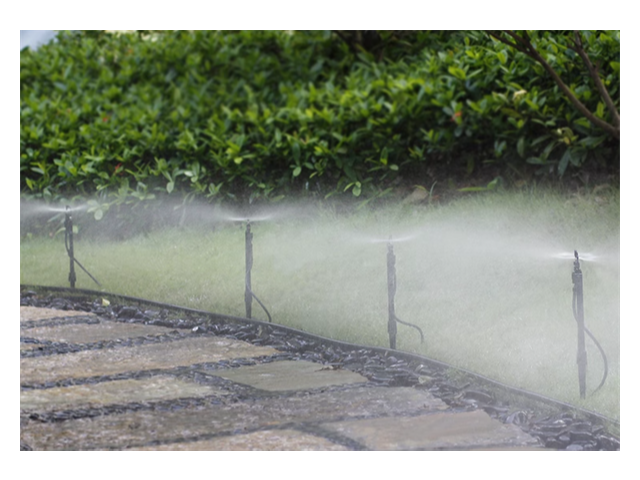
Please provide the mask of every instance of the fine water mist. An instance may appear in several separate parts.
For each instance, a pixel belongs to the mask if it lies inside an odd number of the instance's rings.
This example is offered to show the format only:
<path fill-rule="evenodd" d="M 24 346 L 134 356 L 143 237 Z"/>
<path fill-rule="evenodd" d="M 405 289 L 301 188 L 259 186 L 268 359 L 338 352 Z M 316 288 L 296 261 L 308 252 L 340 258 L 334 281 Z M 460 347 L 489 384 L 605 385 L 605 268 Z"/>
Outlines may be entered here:
<path fill-rule="evenodd" d="M 113 243 L 82 238 L 82 225 L 76 251 L 109 292 L 122 293 L 239 316 L 245 315 L 245 230 L 247 221 L 252 225 L 252 287 L 271 314 L 273 321 L 325 336 L 357 343 L 389 347 L 387 259 L 389 241 L 394 246 L 396 282 L 395 311 L 398 317 L 419 327 L 425 338 L 424 345 L 414 329 L 398 324 L 397 348 L 427 355 L 517 386 L 569 400 L 575 398 L 575 321 L 571 310 L 573 253 L 577 249 L 583 262 L 585 323 L 601 342 L 610 360 L 611 388 L 619 381 L 619 220 L 609 221 L 599 213 L 547 198 L 542 201 L 510 202 L 497 199 L 492 203 L 462 202 L 441 208 L 395 206 L 344 215 L 312 205 L 289 205 L 241 210 L 201 204 L 171 205 L 153 212 L 151 227 L 144 235 L 130 235 Z M 52 284 L 38 278 L 38 261 L 28 256 L 21 271 L 22 283 Z M 602 374 L 596 350 L 586 342 L 590 361 L 587 383 L 595 388 Z M 54 284 L 65 285 L 64 257 L 60 263 Z M 254 309 L 255 318 L 267 321 L 264 312 Z M 21 209 L 21 217 L 42 208 Z M 44 248 L 34 240 L 32 248 Z M 25 242 L 20 252 L 30 250 Z M 47 279 L 55 274 L 46 269 Z"/>
<path fill-rule="evenodd" d="M 87 210 L 88 206 L 86 203 L 80 204 L 69 203 L 69 204 L 52 205 L 44 202 L 30 201 L 32 202 L 25 202 L 21 203 L 21 220 L 27 219 L 29 216 L 52 215 L 69 211 L 74 213 Z"/>

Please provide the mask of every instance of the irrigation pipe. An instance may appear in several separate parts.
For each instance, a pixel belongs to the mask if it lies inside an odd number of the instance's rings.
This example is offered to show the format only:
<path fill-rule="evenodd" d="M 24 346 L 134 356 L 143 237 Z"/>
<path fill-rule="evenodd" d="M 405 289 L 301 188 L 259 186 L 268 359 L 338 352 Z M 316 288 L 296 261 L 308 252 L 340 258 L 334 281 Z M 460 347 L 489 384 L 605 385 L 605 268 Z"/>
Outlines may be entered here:
<path fill-rule="evenodd" d="M 254 293 L 249 286 L 247 282 L 246 284 L 246 288 L 247 290 L 251 295 L 263 309 L 267 315 L 269 323 L 272 323 L 272 318 L 269 312 L 266 307 Z"/>
<path fill-rule="evenodd" d="M 68 242 L 68 238 L 69 234 L 66 228 L 65 231 L 65 247 L 68 254 L 71 259 L 90 277 L 98 286 L 102 288 L 102 286 L 92 274 L 80 263 L 72 252 L 69 246 Z"/>
<path fill-rule="evenodd" d="M 421 338 L 421 343 L 424 343 L 424 336 L 422 330 L 418 326 L 408 322 L 406 322 L 400 319 L 395 315 L 393 315 L 396 321 L 404 325 L 406 325 L 414 328 L 417 329 L 420 334 Z"/>
<path fill-rule="evenodd" d="M 602 357 L 604 366 L 604 371 L 602 379 L 599 385 L 592 393 L 592 395 L 596 393 L 604 384 L 608 375 L 608 362 L 607 357 L 603 349 L 600 344 L 595 337 L 585 325 L 584 330 L 593 341 L 600 353 Z M 573 297 L 572 308 L 574 316 L 574 319 L 578 322 L 576 307 L 576 294 L 574 291 Z"/>

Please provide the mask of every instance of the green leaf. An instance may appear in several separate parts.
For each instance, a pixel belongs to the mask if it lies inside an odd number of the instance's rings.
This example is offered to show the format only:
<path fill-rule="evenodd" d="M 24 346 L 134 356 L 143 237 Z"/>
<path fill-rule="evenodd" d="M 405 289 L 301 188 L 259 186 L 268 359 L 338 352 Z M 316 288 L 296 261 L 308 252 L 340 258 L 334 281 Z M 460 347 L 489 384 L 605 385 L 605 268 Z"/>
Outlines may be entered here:
<path fill-rule="evenodd" d="M 542 165 L 546 164 L 546 161 L 538 157 L 531 157 L 527 158 L 526 162 L 532 164 Z"/>
<path fill-rule="evenodd" d="M 525 150 L 526 142 L 525 137 L 521 137 L 518 139 L 517 146 L 517 151 L 520 157 L 523 158 L 525 157 Z"/>
<path fill-rule="evenodd" d="M 542 136 L 535 139 L 531 142 L 531 146 L 534 147 L 540 143 L 550 138 L 551 138 L 551 136 L 547 134 L 546 135 L 542 135 Z"/>
<path fill-rule="evenodd" d="M 295 161 L 298 161 L 300 157 L 300 146 L 298 142 L 297 141 L 294 141 L 293 145 L 292 143 L 292 151 L 293 157 Z"/>
<path fill-rule="evenodd" d="M 601 136 L 596 137 L 590 136 L 586 137 L 577 142 L 580 145 L 582 145 L 587 148 L 595 148 L 607 139 L 607 138 L 606 134 Z"/>
<path fill-rule="evenodd" d="M 230 141 L 227 141 L 227 145 L 230 147 L 227 149 L 227 153 L 232 154 L 236 154 L 240 152 L 241 148 L 240 146 Z"/>
<path fill-rule="evenodd" d="M 550 154 L 560 142 L 558 140 L 554 139 L 547 144 L 547 145 L 543 151 L 541 157 L 546 160 L 549 156 Z"/>
<path fill-rule="evenodd" d="M 620 62 L 615 61 L 611 61 L 610 64 L 611 67 L 614 72 L 618 74 L 620 73 Z"/>
<path fill-rule="evenodd" d="M 300 175 L 302 170 L 303 169 L 299 166 L 298 166 L 294 168 L 293 173 L 293 177 L 296 177 Z"/>
<path fill-rule="evenodd" d="M 487 189 L 489 190 L 493 190 L 496 189 L 500 182 L 500 177 L 496 177 L 487 185 Z"/>
<path fill-rule="evenodd" d="M 453 66 L 449 66 L 448 69 L 449 73 L 455 77 L 461 80 L 466 80 L 466 72 L 462 69 L 458 67 Z"/>
<path fill-rule="evenodd" d="M 388 151 L 386 147 L 384 147 L 381 152 L 380 155 L 380 161 L 383 165 L 387 165 L 388 161 Z"/>
<path fill-rule="evenodd" d="M 558 165 L 558 172 L 560 176 L 563 176 L 568 165 L 571 160 L 571 149 L 567 148 L 560 161 Z"/>
<path fill-rule="evenodd" d="M 521 118 L 522 116 L 517 110 L 510 108 L 502 108 L 502 111 L 511 117 L 517 118 Z"/>

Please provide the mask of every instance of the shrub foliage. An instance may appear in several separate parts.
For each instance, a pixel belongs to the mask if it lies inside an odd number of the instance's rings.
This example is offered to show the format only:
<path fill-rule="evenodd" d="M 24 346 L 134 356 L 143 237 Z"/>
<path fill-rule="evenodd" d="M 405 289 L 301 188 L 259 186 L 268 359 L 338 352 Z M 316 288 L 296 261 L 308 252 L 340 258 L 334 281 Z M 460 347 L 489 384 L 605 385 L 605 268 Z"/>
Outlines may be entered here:
<path fill-rule="evenodd" d="M 140 31 L 136 33 L 61 32 L 56 41 L 35 51 L 21 51 L 21 168 L 22 195 L 50 199 L 97 195 L 102 203 L 150 199 L 161 193 L 213 200 L 275 198 L 290 194 L 375 196 L 387 192 L 402 179 L 429 186 L 434 168 L 473 173 L 488 166 L 499 175 L 523 175 L 532 169 L 540 175 L 563 176 L 593 167 L 619 167 L 619 141 L 580 114 L 545 69 L 524 53 L 483 32 L 380 32 L 384 48 L 370 52 L 332 32 L 292 32 Z M 579 56 L 560 41 L 564 32 L 532 32 L 534 46 L 576 96 L 596 116 L 610 123 L 611 115 Z M 605 87 L 619 112 L 620 52 L 619 31 L 580 33 Z"/>

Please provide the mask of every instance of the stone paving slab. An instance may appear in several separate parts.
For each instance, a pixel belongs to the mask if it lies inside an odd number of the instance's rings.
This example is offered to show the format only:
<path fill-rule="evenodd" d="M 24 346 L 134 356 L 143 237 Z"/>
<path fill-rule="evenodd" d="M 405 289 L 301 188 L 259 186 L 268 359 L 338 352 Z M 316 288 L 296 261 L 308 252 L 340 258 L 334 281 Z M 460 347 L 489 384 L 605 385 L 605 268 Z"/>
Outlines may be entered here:
<path fill-rule="evenodd" d="M 213 438 L 208 440 L 161 445 L 127 449 L 138 451 L 295 451 L 344 451 L 349 449 L 321 437 L 293 430 L 269 430 L 237 435 L 233 435 Z"/>
<path fill-rule="evenodd" d="M 77 344 L 83 344 L 108 340 L 137 337 L 149 335 L 157 335 L 170 333 L 173 329 L 158 326 L 137 324 L 132 324 L 102 320 L 97 324 L 80 324 L 62 325 L 47 327 L 37 327 L 24 330 L 23 335 L 24 336 L 39 340 Z"/>
<path fill-rule="evenodd" d="M 448 413 L 442 412 L 411 417 L 390 417 L 348 421 L 324 425 L 343 435 L 353 438 L 373 450 L 430 450 L 448 448 L 471 448 L 501 446 L 537 446 L 538 442 L 514 425 L 506 425 L 490 417 L 483 411 Z"/>
<path fill-rule="evenodd" d="M 155 376 L 151 378 L 118 380 L 99 383 L 20 391 L 20 410 L 38 412 L 78 408 L 95 407 L 133 402 L 142 402 L 214 395 L 225 395 L 229 393 L 217 387 L 180 380 L 172 376 Z"/>
<path fill-rule="evenodd" d="M 198 367 L 198 382 L 161 372 L 144 377 L 50 388 L 21 388 L 21 440 L 35 450 L 323 450 L 363 449 L 382 450 L 476 449 L 536 449 L 537 441 L 514 426 L 501 424 L 482 411 L 455 412 L 425 389 L 377 386 L 355 372 L 327 367 L 313 362 L 280 360 L 251 366 L 209 369 L 204 366 Z M 235 339 L 195 335 L 182 339 L 137 346 L 105 348 L 21 359 L 21 385 L 137 372 L 244 358 L 274 355 L 280 352 L 270 347 L 259 347 Z M 131 401 L 139 405 L 136 410 L 112 408 L 112 413 L 93 417 L 69 418 L 63 421 L 41 421 L 38 412 L 54 414 L 79 408 L 126 404 Z M 101 320 L 99 324 L 83 325 L 76 338 L 97 338 L 107 332 L 116 332 L 114 339 L 138 334 L 125 323 L 106 330 L 101 326 L 108 322 Z M 53 314 L 45 309 L 24 310 L 25 319 L 33 320 Z M 176 408 L 155 407 L 144 403 L 157 400 L 174 401 Z M 254 396 L 232 387 L 234 383 L 248 385 L 257 389 Z M 195 403 L 180 399 L 206 397 Z M 64 329 L 49 327 L 61 335 Z"/>
<path fill-rule="evenodd" d="M 32 423 L 22 428 L 22 439 L 35 449 L 50 449 L 55 450 L 93 448 L 122 448 L 132 445 L 142 446 L 153 441 L 174 441 L 179 437 L 192 438 L 215 433 L 238 434 L 256 429 L 283 426 L 293 423 L 326 423 L 357 418 L 412 413 L 437 412 L 447 409 L 446 404 L 425 391 L 408 387 L 388 388 L 378 388 L 357 385 L 345 390 L 305 393 L 288 397 L 258 398 L 244 402 L 226 403 L 202 407 L 197 410 L 181 410 L 168 412 L 142 411 L 111 415 L 92 419 L 79 419 L 50 423 Z M 74 431 L 74 436 L 69 435 L 68 431 Z"/>
<path fill-rule="evenodd" d="M 275 349 L 268 347 L 257 347 L 241 341 L 217 337 L 193 337 L 170 342 L 129 347 L 116 347 L 108 349 L 80 351 L 80 352 L 20 359 L 21 384 L 41 383 L 71 378 L 78 378 L 118 374 L 130 371 L 138 371 L 186 366 L 199 363 L 216 362 L 225 359 L 277 354 Z"/>
<path fill-rule="evenodd" d="M 26 306 L 20 306 L 20 319 L 21 323 L 24 322 L 36 320 L 48 320 L 52 318 L 57 318 L 81 316 L 97 317 L 93 313 L 77 311 L 71 311 L 54 309 Z"/>
<path fill-rule="evenodd" d="M 316 363 L 304 361 L 280 361 L 271 363 L 242 367 L 227 371 L 216 372 L 216 375 L 238 383 L 249 385 L 255 388 L 270 391 L 277 391 L 300 390 L 355 383 L 366 383 L 368 379 L 352 371 L 337 369 L 332 369 Z"/>

